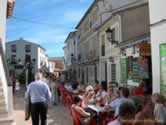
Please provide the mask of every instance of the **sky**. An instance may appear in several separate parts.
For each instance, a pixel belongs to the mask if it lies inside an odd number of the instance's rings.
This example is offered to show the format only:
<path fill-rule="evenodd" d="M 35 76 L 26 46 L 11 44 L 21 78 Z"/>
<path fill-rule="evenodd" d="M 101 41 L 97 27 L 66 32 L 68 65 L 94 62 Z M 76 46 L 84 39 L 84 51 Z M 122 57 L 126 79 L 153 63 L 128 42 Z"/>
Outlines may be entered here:
<path fill-rule="evenodd" d="M 73 31 L 83 15 L 85 13 L 92 2 L 92 0 L 16 0 L 13 16 L 7 21 L 7 41 L 10 41 L 22 38 L 41 45 L 42 47 L 46 48 L 47 52 L 47 53 L 50 57 L 55 56 L 59 57 L 64 55 L 63 49 L 64 45 L 64 42 L 69 32 Z"/>

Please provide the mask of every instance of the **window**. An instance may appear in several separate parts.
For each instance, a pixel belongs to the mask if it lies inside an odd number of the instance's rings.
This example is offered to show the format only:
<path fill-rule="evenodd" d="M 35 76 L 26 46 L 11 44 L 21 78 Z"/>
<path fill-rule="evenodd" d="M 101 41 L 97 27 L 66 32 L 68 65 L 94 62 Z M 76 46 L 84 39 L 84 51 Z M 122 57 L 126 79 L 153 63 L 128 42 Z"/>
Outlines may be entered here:
<path fill-rule="evenodd" d="M 26 45 L 25 48 L 25 52 L 31 52 L 31 45 Z"/>
<path fill-rule="evenodd" d="M 11 45 L 11 50 L 12 52 L 16 52 L 16 45 Z"/>
<path fill-rule="evenodd" d="M 111 35 L 112 39 L 112 42 L 116 41 L 115 38 L 115 28 L 113 28 L 112 31 L 112 37 Z"/>
<path fill-rule="evenodd" d="M 105 56 L 105 35 L 102 35 L 101 43 L 102 41 L 101 50 L 101 56 Z"/>
<path fill-rule="evenodd" d="M 90 27 L 91 28 L 93 24 L 91 20 L 89 23 Z"/>
<path fill-rule="evenodd" d="M 29 55 L 25 55 L 25 63 L 31 63 L 31 56 Z"/>
<path fill-rule="evenodd" d="M 111 79 L 112 81 L 116 81 L 116 64 L 111 64 Z"/>
<path fill-rule="evenodd" d="M 11 64 L 16 64 L 16 55 L 11 55 Z"/>

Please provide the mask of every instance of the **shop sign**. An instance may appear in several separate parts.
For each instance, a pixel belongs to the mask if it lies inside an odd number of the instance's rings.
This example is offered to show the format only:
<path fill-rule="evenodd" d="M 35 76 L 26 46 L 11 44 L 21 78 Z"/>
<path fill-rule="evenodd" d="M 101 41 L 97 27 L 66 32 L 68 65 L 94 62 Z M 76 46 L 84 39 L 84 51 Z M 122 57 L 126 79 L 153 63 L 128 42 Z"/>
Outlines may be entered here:
<path fill-rule="evenodd" d="M 140 56 L 150 56 L 151 54 L 151 47 L 149 43 L 143 43 L 139 44 L 139 52 Z"/>
<path fill-rule="evenodd" d="M 166 97 L 166 42 L 165 44 L 161 44 L 160 47 L 160 91 L 162 96 Z"/>
<path fill-rule="evenodd" d="M 127 80 L 127 59 L 125 58 L 121 58 L 120 62 L 121 64 L 121 82 L 124 83 L 125 82 L 126 84 Z"/>

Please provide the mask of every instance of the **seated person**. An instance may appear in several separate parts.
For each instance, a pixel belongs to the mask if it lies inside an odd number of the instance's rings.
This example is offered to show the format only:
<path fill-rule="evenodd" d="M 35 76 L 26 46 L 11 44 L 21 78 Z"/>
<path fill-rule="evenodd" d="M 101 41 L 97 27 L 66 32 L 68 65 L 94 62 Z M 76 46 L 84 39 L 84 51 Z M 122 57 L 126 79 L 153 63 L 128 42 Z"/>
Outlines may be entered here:
<path fill-rule="evenodd" d="M 135 115 L 135 110 L 136 112 L 135 107 L 133 104 L 129 103 L 122 103 L 119 108 L 119 114 L 117 119 L 107 124 L 110 125 L 132 125 Z"/>
<path fill-rule="evenodd" d="M 96 97 L 95 102 L 98 103 L 102 104 L 103 105 L 107 105 L 108 103 L 108 99 L 107 86 L 107 82 L 103 81 L 101 83 L 100 89 L 97 94 Z"/>
<path fill-rule="evenodd" d="M 140 95 L 144 96 L 145 95 L 144 90 L 144 83 L 145 82 L 141 81 L 138 87 L 136 87 L 133 91 L 133 95 Z"/>
<path fill-rule="evenodd" d="M 136 107 L 136 113 L 141 111 L 143 107 L 144 103 L 145 96 L 139 95 L 133 95 L 129 97 L 129 98 L 133 100 Z"/>
<path fill-rule="evenodd" d="M 84 124 L 86 123 L 87 125 L 90 121 L 90 115 L 91 117 L 90 113 L 86 112 L 82 106 L 80 105 L 82 100 L 81 99 L 80 97 L 76 96 L 74 98 L 74 104 L 72 106 L 75 111 L 76 111 L 77 115 L 77 117 L 79 117 L 80 122 Z"/>
<path fill-rule="evenodd" d="M 166 107 L 163 102 L 164 98 L 163 100 L 163 96 L 162 98 L 161 95 L 158 93 L 156 93 L 152 95 L 152 101 L 154 105 L 154 112 L 153 112 L 155 119 L 157 123 L 162 125 L 166 124 Z"/>
<path fill-rule="evenodd" d="M 88 103 L 89 104 L 93 104 L 94 102 L 94 94 L 95 96 L 94 88 L 93 87 L 89 85 L 90 86 L 87 86 L 84 94 L 82 98 L 83 99 L 82 104 L 83 107 L 86 108 L 87 108 Z"/>
<path fill-rule="evenodd" d="M 118 95 L 114 87 L 110 86 L 108 90 L 108 101 L 111 102 L 117 98 L 118 96 Z"/>
<path fill-rule="evenodd" d="M 144 103 L 144 105 L 142 111 L 138 112 L 135 117 L 135 119 L 133 125 L 154 125 L 155 123 L 155 121 L 153 115 L 153 104 L 150 98 L 145 98 Z"/>
<path fill-rule="evenodd" d="M 119 108 L 121 104 L 127 102 L 125 103 L 129 103 L 134 104 L 134 101 L 127 97 L 129 97 L 129 89 L 127 88 L 122 87 L 120 90 L 120 98 L 118 98 L 114 100 L 109 104 L 110 108 L 114 109 L 115 111 L 115 117 L 117 117 L 119 113 Z"/>
<path fill-rule="evenodd" d="M 100 88 L 99 80 L 98 82 L 96 79 L 95 84 L 94 90 L 96 94 L 97 94 Z"/>

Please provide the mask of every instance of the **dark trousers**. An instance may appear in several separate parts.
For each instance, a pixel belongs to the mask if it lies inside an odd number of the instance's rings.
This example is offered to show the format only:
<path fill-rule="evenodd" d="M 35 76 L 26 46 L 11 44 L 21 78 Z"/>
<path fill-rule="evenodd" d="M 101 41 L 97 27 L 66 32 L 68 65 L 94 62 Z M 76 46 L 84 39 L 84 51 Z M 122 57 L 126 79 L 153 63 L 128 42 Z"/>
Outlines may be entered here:
<path fill-rule="evenodd" d="M 40 125 L 47 125 L 47 111 L 48 107 L 47 103 L 41 102 L 39 103 L 35 103 L 31 105 L 31 109 L 32 123 L 34 125 L 39 125 L 39 120 L 40 122 L 41 120 Z"/>

